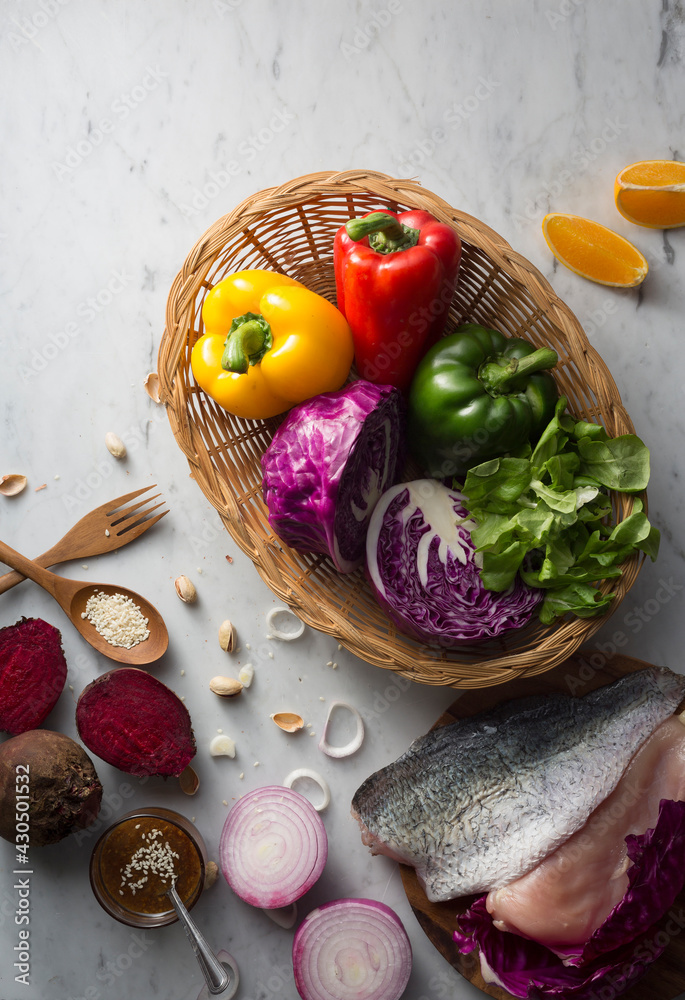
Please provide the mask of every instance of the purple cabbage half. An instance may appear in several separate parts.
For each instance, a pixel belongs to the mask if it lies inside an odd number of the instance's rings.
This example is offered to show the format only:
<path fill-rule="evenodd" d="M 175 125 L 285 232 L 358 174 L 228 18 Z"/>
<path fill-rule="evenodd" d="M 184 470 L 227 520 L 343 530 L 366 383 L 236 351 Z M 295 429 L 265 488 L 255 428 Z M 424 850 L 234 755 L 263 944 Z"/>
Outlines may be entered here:
<path fill-rule="evenodd" d="M 471 532 L 474 523 L 470 521 L 460 493 L 435 480 L 425 479 L 397 485 L 386 491 L 374 510 L 367 535 L 367 576 L 381 606 L 400 630 L 419 641 L 448 648 L 462 643 L 485 640 L 526 625 L 542 598 L 542 592 L 527 586 L 519 578 L 504 592 L 487 591 L 480 579 Z"/>
<path fill-rule="evenodd" d="M 401 395 L 396 388 L 358 380 L 338 391 L 315 396 L 290 410 L 262 457 L 263 495 L 272 529 L 288 545 L 300 551 L 322 553 L 331 557 L 340 573 L 351 573 L 363 563 L 365 539 L 370 516 L 382 492 L 396 481 L 404 459 L 404 409 Z"/>
<path fill-rule="evenodd" d="M 497 983 L 514 996 L 582 1000 L 599 1000 L 616 997 L 638 981 L 650 965 L 685 927 L 685 912 L 673 905 L 685 882 L 685 802 L 662 800 L 656 827 L 639 836 L 629 835 L 626 839 L 628 855 L 633 863 L 628 873 L 629 886 L 623 898 L 569 964 L 540 944 L 516 934 L 496 929 L 486 908 L 486 895 L 480 896 L 458 921 L 459 928 L 454 935 L 459 951 L 465 954 L 479 948 L 481 968 L 486 982 Z"/>

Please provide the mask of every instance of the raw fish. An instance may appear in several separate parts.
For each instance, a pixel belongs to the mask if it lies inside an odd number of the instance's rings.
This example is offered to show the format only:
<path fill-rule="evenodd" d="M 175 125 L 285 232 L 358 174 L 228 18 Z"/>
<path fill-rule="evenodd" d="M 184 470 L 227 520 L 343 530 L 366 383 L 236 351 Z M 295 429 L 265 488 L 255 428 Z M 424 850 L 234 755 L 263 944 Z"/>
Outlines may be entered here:
<path fill-rule="evenodd" d="M 651 667 L 626 676 L 579 699 L 560 693 L 513 700 L 490 711 L 435 729 L 416 740 L 398 760 L 370 776 L 355 793 L 351 809 L 362 827 L 362 840 L 375 853 L 383 853 L 414 868 L 431 902 L 499 888 L 530 870 L 581 827 L 597 806 L 613 791 L 634 753 L 685 697 L 685 678 L 663 668 Z"/>
<path fill-rule="evenodd" d="M 685 801 L 685 725 L 674 716 L 661 724 L 636 753 L 615 789 L 593 813 L 585 824 L 560 847 L 524 876 L 488 894 L 486 905 L 496 927 L 504 931 L 513 931 L 546 946 L 564 958 L 570 946 L 582 944 L 600 926 L 628 889 L 628 869 L 630 865 L 625 837 L 630 834 L 641 835 L 656 825 L 661 800 Z"/>

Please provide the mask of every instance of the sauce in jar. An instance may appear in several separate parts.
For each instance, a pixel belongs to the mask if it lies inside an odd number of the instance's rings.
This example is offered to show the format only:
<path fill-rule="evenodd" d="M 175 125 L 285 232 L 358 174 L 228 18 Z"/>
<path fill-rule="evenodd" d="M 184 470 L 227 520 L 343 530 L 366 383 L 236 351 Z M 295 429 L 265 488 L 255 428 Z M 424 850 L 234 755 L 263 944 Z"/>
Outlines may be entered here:
<path fill-rule="evenodd" d="M 118 919 L 135 925 L 173 921 L 177 916 L 166 893 L 172 884 L 188 908 L 196 901 L 201 891 L 204 874 L 203 859 L 197 843 L 183 827 L 189 822 L 179 815 L 182 825 L 161 815 L 147 815 L 142 811 L 118 821 L 105 833 L 96 846 L 91 863 L 91 880 L 96 895 L 103 906 Z M 149 810 L 171 816 L 175 815 L 167 810 Z"/>

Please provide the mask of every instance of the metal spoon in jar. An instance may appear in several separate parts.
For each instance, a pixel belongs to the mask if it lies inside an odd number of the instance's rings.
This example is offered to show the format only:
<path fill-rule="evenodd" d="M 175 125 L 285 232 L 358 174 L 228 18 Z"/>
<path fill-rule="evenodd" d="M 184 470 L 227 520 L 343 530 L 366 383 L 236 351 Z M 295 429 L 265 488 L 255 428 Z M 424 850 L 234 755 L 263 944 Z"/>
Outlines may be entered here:
<path fill-rule="evenodd" d="M 169 897 L 190 942 L 205 979 L 209 992 L 214 995 L 221 994 L 227 989 L 232 977 L 216 956 L 190 915 L 173 885 L 165 892 Z M 233 991 L 225 995 L 225 1000 L 229 1000 L 234 995 L 238 984 L 234 976 Z"/>
<path fill-rule="evenodd" d="M 168 647 L 168 633 L 162 616 L 145 598 L 128 589 L 116 586 L 72 580 L 53 573 L 17 552 L 4 543 L 0 541 L 0 561 L 17 570 L 47 591 L 60 605 L 84 639 L 100 653 L 118 662 L 133 665 L 152 663 L 161 657 Z M 98 632 L 85 615 L 87 600 L 100 592 L 110 597 L 118 594 L 130 599 L 147 621 L 148 637 L 129 648 L 114 645 Z"/>

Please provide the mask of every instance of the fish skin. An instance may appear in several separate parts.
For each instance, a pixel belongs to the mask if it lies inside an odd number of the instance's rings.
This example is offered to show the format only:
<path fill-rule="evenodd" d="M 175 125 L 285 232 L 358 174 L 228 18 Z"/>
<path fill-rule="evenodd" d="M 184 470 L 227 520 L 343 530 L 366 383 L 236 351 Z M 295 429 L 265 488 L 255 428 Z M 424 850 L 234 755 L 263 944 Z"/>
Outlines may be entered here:
<path fill-rule="evenodd" d="M 362 841 L 376 853 L 382 853 L 415 868 L 429 900 L 434 902 L 499 888 L 526 873 L 579 829 L 598 805 L 612 792 L 637 749 L 685 698 L 685 678 L 664 668 L 651 667 L 629 674 L 580 698 L 562 693 L 515 699 L 488 711 L 433 730 L 413 742 L 403 755 L 365 780 L 354 795 L 351 811 L 362 827 Z"/>

